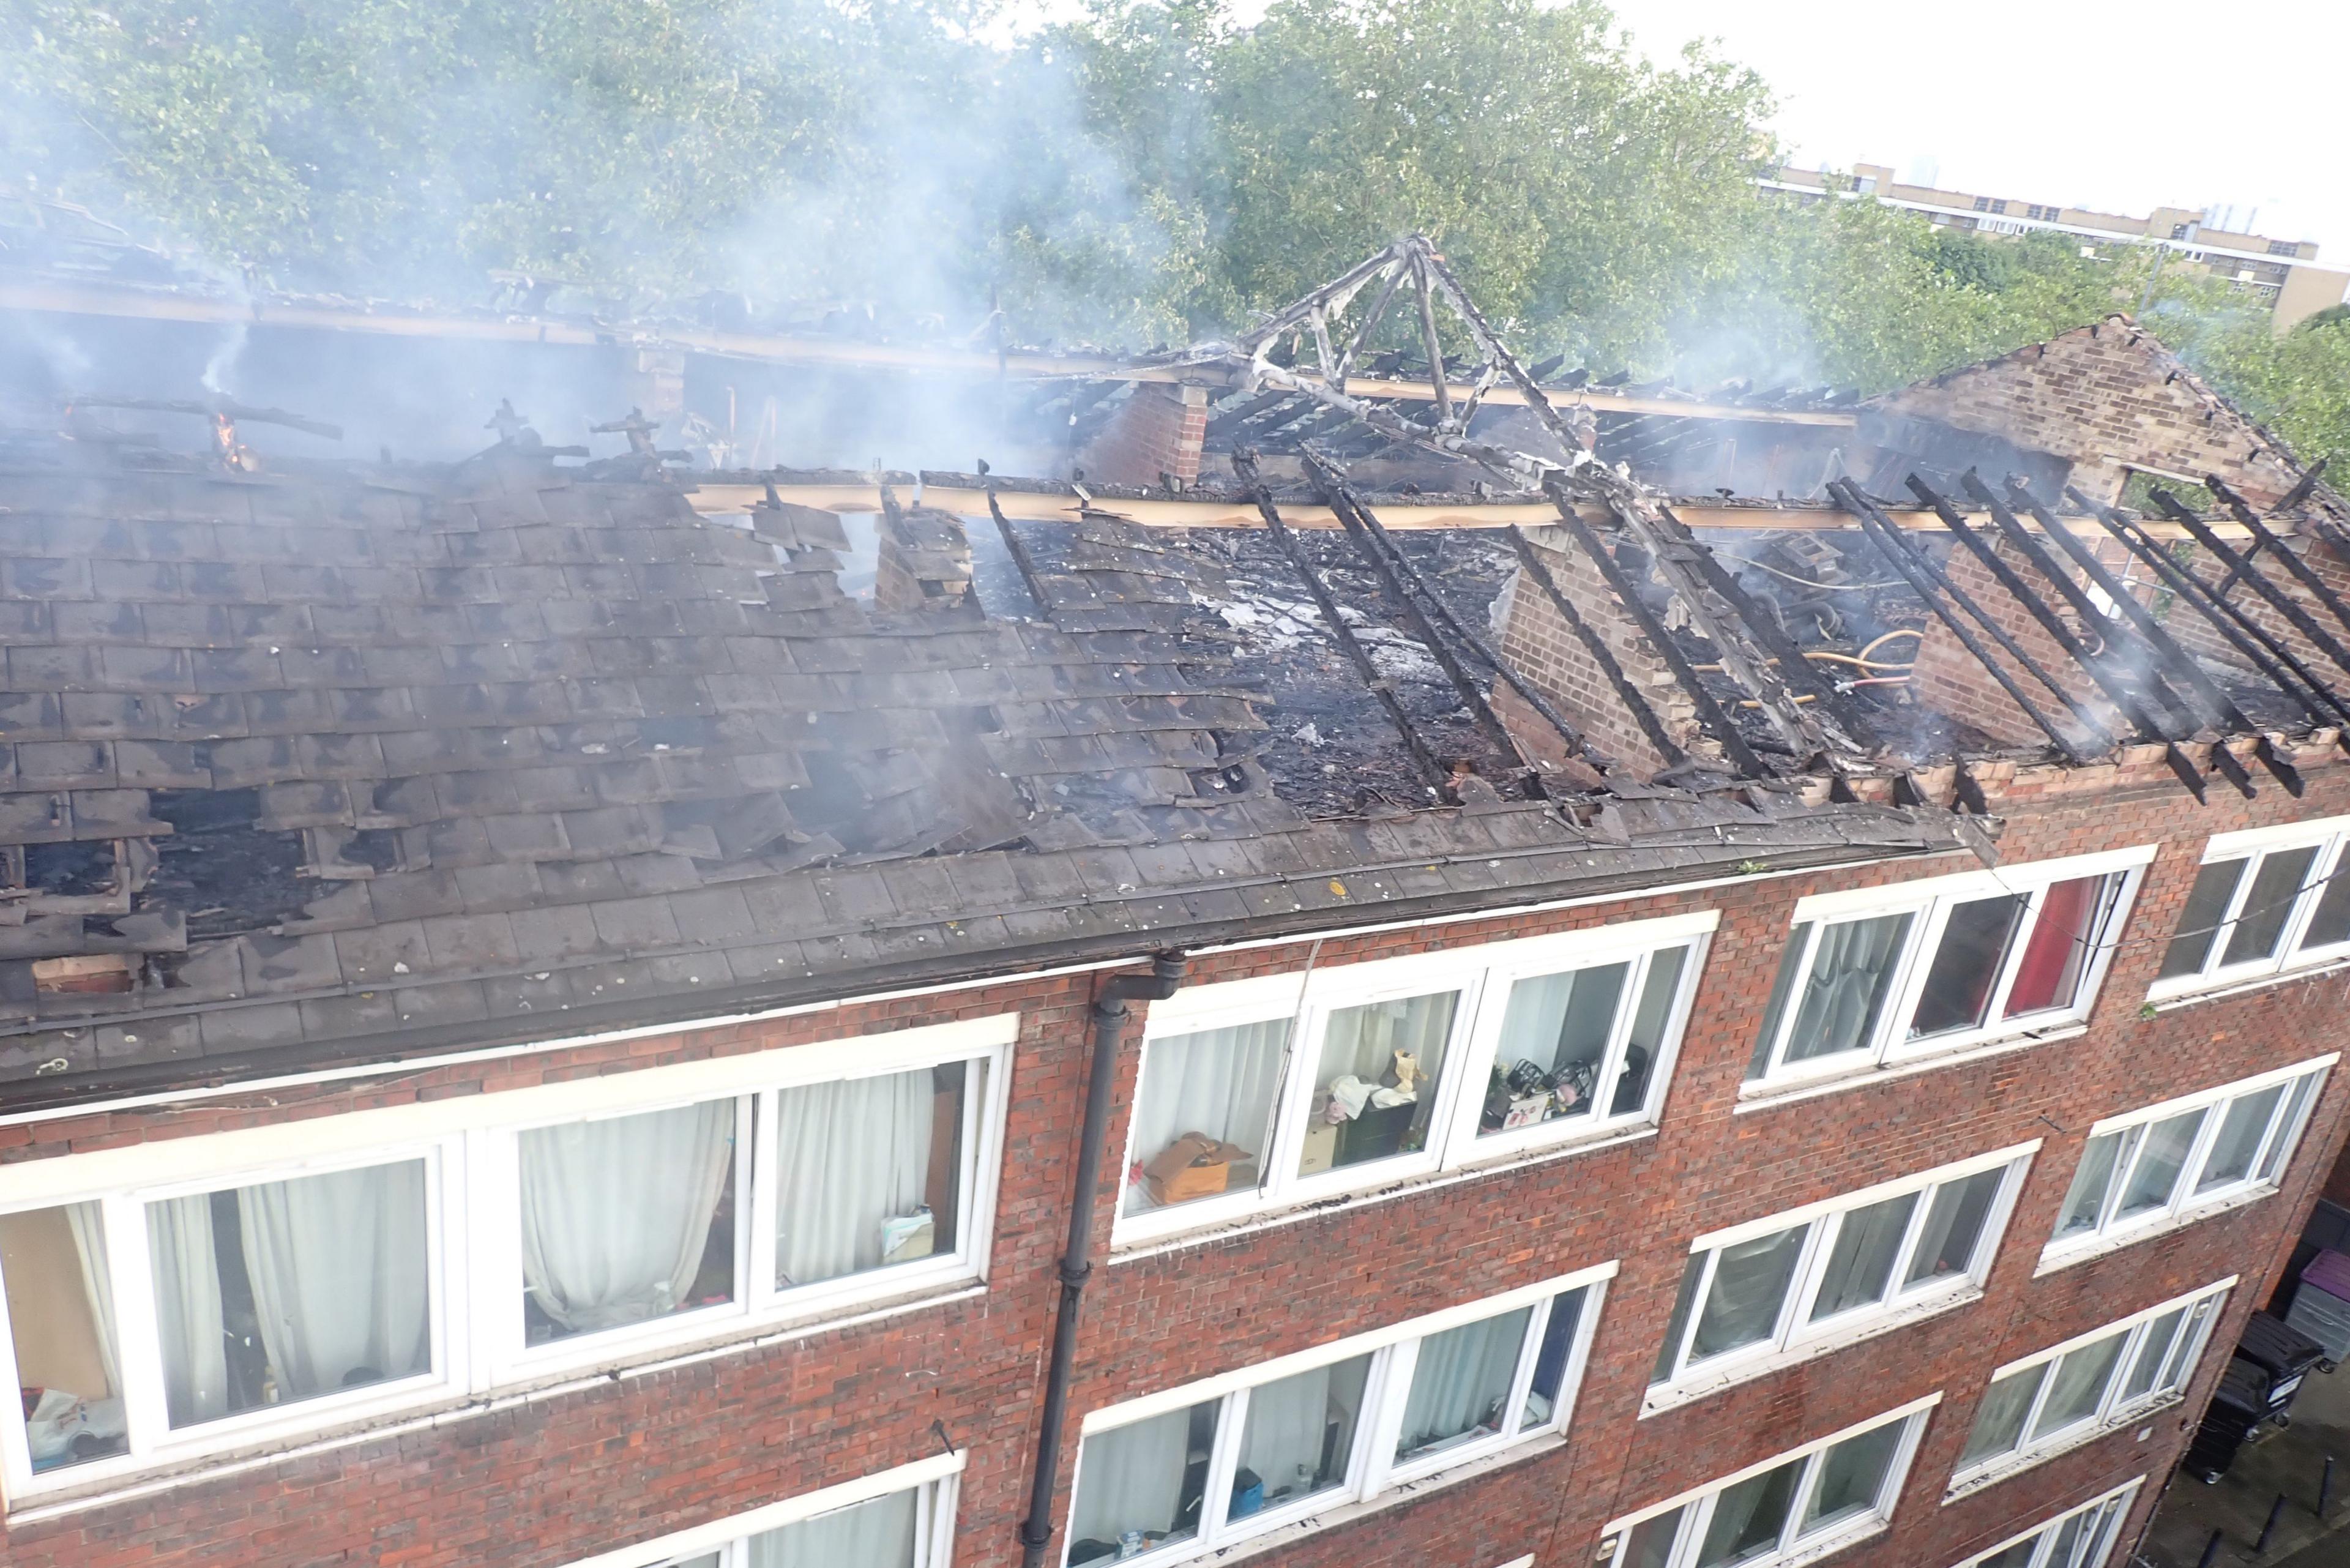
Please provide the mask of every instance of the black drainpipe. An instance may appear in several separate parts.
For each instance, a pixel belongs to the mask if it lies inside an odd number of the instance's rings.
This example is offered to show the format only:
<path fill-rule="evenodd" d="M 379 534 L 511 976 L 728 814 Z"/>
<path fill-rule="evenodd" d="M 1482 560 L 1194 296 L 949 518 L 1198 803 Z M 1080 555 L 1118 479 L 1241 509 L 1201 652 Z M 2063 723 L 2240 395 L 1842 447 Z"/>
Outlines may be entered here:
<path fill-rule="evenodd" d="M 1106 1141 L 1118 1053 L 1130 1000 L 1160 1001 L 1170 997 L 1184 980 L 1187 960 L 1181 952 L 1156 954 L 1151 973 L 1115 975 L 1098 989 L 1092 1006 L 1093 1044 L 1066 1242 L 1059 1271 L 1061 1292 L 1041 1421 L 1028 1515 L 1020 1527 L 1024 1568 L 1040 1568 L 1052 1537 L 1053 1505 L 1082 1296 L 1091 1271 L 1090 1255 L 1094 1209 Z"/>

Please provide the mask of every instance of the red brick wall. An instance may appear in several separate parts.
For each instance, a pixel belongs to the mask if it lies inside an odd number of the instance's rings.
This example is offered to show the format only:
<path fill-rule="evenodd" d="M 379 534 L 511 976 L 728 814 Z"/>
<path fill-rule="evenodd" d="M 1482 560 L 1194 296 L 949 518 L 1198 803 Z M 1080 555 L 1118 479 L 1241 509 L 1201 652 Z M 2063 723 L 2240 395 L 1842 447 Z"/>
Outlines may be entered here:
<path fill-rule="evenodd" d="M 1209 412 L 1206 388 L 1171 383 L 1141 382 L 1074 460 L 1088 478 L 1109 483 L 1145 486 L 1159 485 L 1162 473 L 1186 484 L 1198 479 Z"/>
<path fill-rule="evenodd" d="M 1990 670 L 1939 617 L 1929 619 L 1919 643 L 1908 691 L 1921 707 L 1967 723 L 2002 743 L 2045 744 L 2046 733 L 2005 691 Z M 1950 581 L 2004 629 L 2039 668 L 2100 720 L 2109 737 L 2121 738 L 2131 730 L 2075 659 L 1973 553 L 1951 539 L 1942 566 Z M 2106 748 L 2093 742 L 2068 706 L 1944 592 L 1937 595 L 2037 709 L 2095 754 Z M 2004 541 L 1985 537 L 1995 556 L 2061 617 L 2062 622 L 2081 641 L 2080 623 L 2046 576 Z"/>
<path fill-rule="evenodd" d="M 2165 1476 L 2220 1357 L 2143 1445 L 2120 1432 L 1944 1509 L 1938 1503 L 1991 1366 L 2233 1272 L 2246 1276 L 2217 1333 L 2225 1345 L 2267 1286 L 2341 1141 L 2350 1091 L 2330 1083 L 2282 1195 L 2036 1282 L 2030 1276 L 2090 1124 L 2100 1117 L 2336 1048 L 2344 1033 L 2344 980 L 2310 980 L 2145 1018 L 2138 1007 L 2209 832 L 2350 811 L 2350 770 L 2323 769 L 2299 803 L 2274 790 L 2197 809 L 2174 786 L 2015 802 L 2004 854 L 2018 862 L 2137 842 L 2162 843 L 2086 1035 L 1744 1116 L 1731 1114 L 1795 898 L 1807 892 L 1966 868 L 1965 858 L 1851 868 L 1549 912 L 1324 941 L 1316 966 L 1711 906 L 1722 914 L 1657 1137 L 1096 1270 L 1062 1474 L 1086 1411 L 1611 1259 L 1619 1259 L 1567 1445 L 1295 1542 L 1277 1560 L 1315 1568 L 1489 1568 L 1529 1551 L 1544 1565 L 1590 1563 L 1606 1520 L 1936 1390 L 1944 1392 L 1888 1536 L 1838 1556 L 1855 1568 L 1935 1568 L 2142 1471 Z M 5 1158 L 528 1083 L 1018 1007 L 1024 1012 L 992 1282 L 984 1298 L 586 1391 L 7 1532 L 0 1557 L 12 1567 L 355 1563 L 543 1568 L 920 1457 L 934 1417 L 970 1448 L 957 1568 L 1013 1565 L 1087 1044 L 1082 977 L 883 1004 L 780 1023 L 436 1071 L 383 1085 L 339 1086 L 0 1131 Z M 1634 1418 L 1692 1234 L 2036 1137 L 2044 1139 L 1981 1302 L 1642 1422 Z M 1296 970 L 1307 958 L 1304 943 L 1201 959 L 1201 981 Z M 1107 1170 L 1095 1207 L 1097 1247 L 1106 1249 L 1116 1172 Z M 1129 1044 L 1116 1090 L 1122 1119 L 1139 1061 Z"/>
<path fill-rule="evenodd" d="M 1500 651 L 1520 673 L 1540 687 L 1596 749 L 1635 777 L 1648 779 L 1668 764 L 1576 633 L 1540 587 L 1521 576 L 1513 585 Z M 1644 696 L 1666 733 L 1685 750 L 1719 754 L 1699 723 L 1694 705 L 1650 641 L 1594 566 L 1563 529 L 1547 529 L 1531 535 L 1556 587 L 1587 625 L 1597 632 L 1635 690 Z M 1494 701 L 1513 730 L 1531 745 L 1556 747 L 1555 732 L 1506 688 L 1497 684 Z"/>
<path fill-rule="evenodd" d="M 2098 502 L 2118 502 L 2129 462 L 2198 477 L 2215 472 L 2258 503 L 2274 501 L 2292 487 L 2299 472 L 2241 415 L 2225 404 L 2128 317 L 2118 316 L 1887 395 L 1878 404 L 1887 413 L 1937 420 L 1964 430 L 2001 435 L 2017 444 L 2072 460 L 2071 482 Z"/>
<path fill-rule="evenodd" d="M 2247 616 L 2285 647 L 2323 680 L 2339 683 L 2343 670 L 2263 596 L 2241 581 L 2228 590 L 2226 602 Z M 2336 642 L 2350 649 L 2350 628 L 2265 549 L 2252 558 L 2263 579 L 2279 590 Z M 2249 669 L 2251 663 L 2212 628 L 2210 621 L 2189 604 L 2171 603 L 2164 625 L 2183 646 L 2201 656 Z M 2339 598 L 2350 603 L 2350 566 L 2322 541 L 2296 538 L 2290 541 L 2298 557 Z M 2228 577 L 2228 570 L 2205 551 L 2190 544 L 2183 547 L 2182 565 L 2207 584 L 2216 587 Z M 2250 542 L 2234 543 L 2240 555 Z M 2281 534 L 2291 524 L 2273 524 Z"/>

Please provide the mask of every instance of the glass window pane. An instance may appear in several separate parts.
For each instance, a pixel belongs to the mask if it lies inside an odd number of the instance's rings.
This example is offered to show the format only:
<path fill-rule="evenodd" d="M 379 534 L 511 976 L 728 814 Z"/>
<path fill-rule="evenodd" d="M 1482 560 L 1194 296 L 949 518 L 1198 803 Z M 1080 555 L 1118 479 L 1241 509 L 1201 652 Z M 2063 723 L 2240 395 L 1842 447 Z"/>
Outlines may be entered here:
<path fill-rule="evenodd" d="M 1793 928 L 1777 969 L 1761 1031 L 1745 1077 L 1750 1081 L 1764 1077 L 1784 1019 L 1792 986 L 1816 929 L 1813 922 L 1802 922 Z"/>
<path fill-rule="evenodd" d="M 2028 901 L 2012 895 L 1960 902 L 1951 909 L 1927 975 L 1908 1031 L 1912 1038 L 1977 1026 L 1982 1023 L 2008 943 Z"/>
<path fill-rule="evenodd" d="M 1941 1277 L 1970 1272 L 1984 1234 L 1993 1206 L 2007 1175 L 2007 1168 L 1998 1168 L 1940 1185 L 1935 1189 L 1912 1261 L 1904 1278 L 1905 1290 Z"/>
<path fill-rule="evenodd" d="M 1198 1532 L 1221 1400 L 1211 1401 L 1083 1438 L 1069 1523 L 1070 1564 L 1118 1558 L 1168 1542 L 1192 1539 Z"/>
<path fill-rule="evenodd" d="M 2117 1132 L 2095 1137 L 2085 1145 L 2075 1175 L 2062 1207 L 2056 1235 L 2060 1238 L 2094 1231 L 2098 1226 L 2125 1134 Z"/>
<path fill-rule="evenodd" d="M 2170 1347 L 2156 1386 L 2165 1391 L 2175 1388 L 2186 1380 L 2199 1355 L 2220 1297 L 2208 1297 L 2192 1304 L 2186 1325 Z"/>
<path fill-rule="evenodd" d="M 2036 1532 L 2032 1536 L 2010 1545 L 1973 1564 L 1970 1568 L 2030 1568 L 2035 1552 L 2045 1532 Z"/>
<path fill-rule="evenodd" d="M 1803 1523 L 1802 1533 L 1810 1534 L 1875 1512 L 1898 1449 L 1909 1424 L 1906 1420 L 1889 1422 L 1831 1447 L 1825 1454 L 1821 1473 Z"/>
<path fill-rule="evenodd" d="M 1829 926 L 1821 934 L 1811 972 L 1804 983 L 1783 1056 L 1791 1063 L 1869 1048 L 1914 915 L 1906 912 Z"/>
<path fill-rule="evenodd" d="M 1271 1143 L 1270 1130 L 1291 1024 L 1284 1018 L 1151 1040 L 1146 1045 L 1132 1120 L 1132 1164 L 1128 1172 L 1123 1211 L 1129 1216 L 1258 1186 L 1260 1161 Z"/>
<path fill-rule="evenodd" d="M 305 1399 L 431 1370 L 425 1163 L 421 1159 L 153 1202 L 146 1210 L 169 1422 L 180 1428 L 259 1407 Z"/>
<path fill-rule="evenodd" d="M 2208 1111 L 2199 1109 L 2164 1119 L 2147 1129 L 2121 1199 L 2117 1217 L 2127 1218 L 2166 1207 L 2170 1201 L 2185 1161 Z"/>
<path fill-rule="evenodd" d="M 1325 1028 L 1311 1116 L 1300 1166 L 1301 1174 L 1351 1166 L 1423 1148 L 1459 992 L 1449 992 L 1338 1009 L 1332 1012 Z"/>
<path fill-rule="evenodd" d="M 733 1167 L 737 1101 L 726 1099 L 668 1110 L 525 1131 L 519 1137 L 522 1278 L 526 1343 L 533 1345 L 638 1323 L 733 1297 Z"/>
<path fill-rule="evenodd" d="M 2218 928 L 2248 861 L 2237 859 L 2210 863 L 2199 868 L 2162 962 L 2158 978 L 2168 979 L 2200 973 L 2212 949 Z"/>
<path fill-rule="evenodd" d="M 2003 1011 L 2004 1017 L 2074 1005 L 2093 949 L 2101 911 L 2119 876 L 2076 878 L 2051 885 L 2043 894 L 2039 915 L 2022 952 Z"/>
<path fill-rule="evenodd" d="M 1529 1307 L 1428 1336 L 1420 1345 L 1396 1453 L 1399 1461 L 1419 1458 L 1456 1445 L 1499 1434 L 1503 1428 L 1507 1403 L 1534 1311 Z"/>
<path fill-rule="evenodd" d="M 1652 954 L 1630 1031 L 1609 1114 L 1618 1116 L 1632 1114 L 1645 1105 L 1658 1057 L 1661 1051 L 1690 950 L 1680 946 Z"/>
<path fill-rule="evenodd" d="M 1881 1301 L 1888 1290 L 1899 1250 L 1920 1194 L 1909 1193 L 1843 1214 L 1811 1315 L 1814 1322 Z"/>
<path fill-rule="evenodd" d="M 2299 944 L 2299 950 L 2305 951 L 2350 941 L 2350 853 L 2340 857 L 2335 867 L 2328 878 Z"/>
<path fill-rule="evenodd" d="M 1695 1253 L 1688 1260 L 1664 1341 L 1660 1346 L 1651 1382 L 1661 1383 L 1667 1381 L 1674 1375 L 1682 1343 L 1695 1303 L 1695 1295 L 1703 1279 L 1710 1253 Z"/>
<path fill-rule="evenodd" d="M 1624 1568 L 1667 1568 L 1687 1511 L 1687 1504 L 1643 1521 L 1632 1529 L 1624 1553 Z"/>
<path fill-rule="evenodd" d="M 2031 1432 L 2034 1441 L 2094 1417 L 2099 1407 L 2128 1335 L 2116 1333 L 2067 1354 L 2057 1362 L 2048 1396 Z"/>
<path fill-rule="evenodd" d="M 128 1446 L 110 1282 L 107 1270 L 102 1216 L 96 1202 L 0 1216 L 0 1278 L 5 1280 L 7 1319 L 14 1344 L 32 1467 L 36 1473 L 124 1453 Z"/>
<path fill-rule="evenodd" d="M 2291 1087 L 2288 1100 L 2280 1114 L 2273 1131 L 2262 1156 L 2256 1176 L 2261 1180 L 2271 1180 L 2276 1178 L 2289 1157 L 2303 1117 L 2314 1095 L 2320 1075 L 2313 1074 L 2295 1080 Z"/>
<path fill-rule="evenodd" d="M 1518 1428 L 1522 1432 L 1552 1424 L 1555 1419 L 1586 1292 L 1580 1288 L 1554 1298 Z"/>
<path fill-rule="evenodd" d="M 1692 1363 L 1773 1337 L 1809 1227 L 1800 1226 L 1720 1249 L 1719 1261 L 1697 1324 L 1690 1358 Z"/>
<path fill-rule="evenodd" d="M 748 1568 L 914 1568 L 919 1519 L 918 1490 L 910 1489 L 876 1498 L 754 1535 L 746 1542 Z"/>
<path fill-rule="evenodd" d="M 1994 1381 L 1986 1391 L 1959 1462 L 1961 1467 L 2015 1449 L 2022 1442 L 2022 1429 L 2033 1402 L 2049 1368 L 2042 1363 Z"/>
<path fill-rule="evenodd" d="M 2247 1179 L 2271 1120 L 2288 1086 L 2281 1084 L 2235 1099 L 2228 1104 L 2195 1189 L 2199 1194 Z"/>
<path fill-rule="evenodd" d="M 2230 929 L 2222 960 L 2223 966 L 2256 961 L 2273 955 L 2302 887 L 2314 863 L 2317 848 L 2310 847 L 2272 852 L 2262 858 L 2243 905 Z"/>
<path fill-rule="evenodd" d="M 1372 1356 L 1367 1354 L 1333 1366 L 1315 1368 L 1252 1390 L 1227 1518 L 1239 1519 L 1273 1506 L 1284 1505 L 1347 1484 Z"/>
<path fill-rule="evenodd" d="M 1722 1568 L 1773 1553 L 1784 1532 L 1794 1492 L 1808 1459 L 1796 1459 L 1724 1489 L 1720 1494 L 1699 1552 L 1695 1568 Z"/>
<path fill-rule="evenodd" d="M 2186 1321 L 2188 1308 L 2180 1307 L 2160 1316 L 2148 1326 L 2119 1398 L 2125 1404 L 2143 1397 L 2154 1390 L 2181 1324 Z"/>
<path fill-rule="evenodd" d="M 984 1094 L 986 1064 L 971 1060 L 878 1076 L 786 1088 L 780 1093 L 774 1140 L 777 1171 L 775 1283 L 788 1289 L 959 1250 L 967 1102 Z M 712 1247 L 731 1231 L 723 1208 L 712 1226 Z M 713 1265 L 697 1292 L 715 1286 Z"/>
<path fill-rule="evenodd" d="M 1587 1115 L 1593 1110 L 1599 1087 L 1597 1078 L 1631 965 L 1626 961 L 1513 982 L 1480 1126 L 1480 1136 L 1568 1116 Z"/>

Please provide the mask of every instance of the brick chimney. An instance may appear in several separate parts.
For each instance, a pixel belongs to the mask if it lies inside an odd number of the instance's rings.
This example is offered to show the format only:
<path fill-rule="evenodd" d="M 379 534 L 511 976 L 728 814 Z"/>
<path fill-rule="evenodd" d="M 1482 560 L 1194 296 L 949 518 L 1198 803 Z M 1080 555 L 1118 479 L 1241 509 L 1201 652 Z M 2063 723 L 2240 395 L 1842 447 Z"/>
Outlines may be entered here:
<path fill-rule="evenodd" d="M 1149 487 L 1159 485 L 1162 473 L 1188 485 L 1199 478 L 1208 416 L 1209 390 L 1201 386 L 1159 382 L 1139 382 L 1100 431 L 1074 456 L 1074 465 L 1084 470 L 1086 478 L 1109 483 Z"/>
<path fill-rule="evenodd" d="M 960 520 L 949 513 L 920 507 L 882 517 L 879 523 L 875 592 L 875 608 L 886 614 L 937 614 L 961 611 L 969 601 L 972 570 L 971 545 Z"/>

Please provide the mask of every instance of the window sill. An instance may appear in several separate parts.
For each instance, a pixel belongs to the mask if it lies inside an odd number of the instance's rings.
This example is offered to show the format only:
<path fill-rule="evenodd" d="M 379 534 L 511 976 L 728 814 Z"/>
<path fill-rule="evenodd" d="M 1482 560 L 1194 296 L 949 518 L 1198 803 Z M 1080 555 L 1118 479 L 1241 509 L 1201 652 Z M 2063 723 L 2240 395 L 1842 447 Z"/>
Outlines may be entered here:
<path fill-rule="evenodd" d="M 2034 1279 L 2162 1237 L 2274 1196 L 2281 1189 L 2272 1181 L 2218 1199 L 2185 1208 L 2155 1223 L 2133 1228 L 2114 1235 L 2101 1235 L 2087 1241 L 2049 1245 L 2043 1251 L 2033 1275 Z"/>
<path fill-rule="evenodd" d="M 1647 1124 L 1561 1145 L 1500 1155 L 1447 1169 L 1396 1179 L 1385 1184 L 1351 1192 L 1295 1201 L 1168 1235 L 1120 1241 L 1114 1237 L 1107 1262 L 1118 1265 L 1211 1242 L 1233 1239 L 1321 1217 L 1341 1213 L 1477 1179 L 1632 1144 L 1657 1137 L 1657 1126 Z"/>
<path fill-rule="evenodd" d="M 1770 1356 L 1714 1374 L 1701 1374 L 1682 1384 L 1651 1388 L 1645 1395 L 1638 1418 L 1646 1419 L 1700 1401 L 1729 1388 L 1796 1366 L 1981 1301 L 1985 1293 L 1980 1283 L 1955 1292 L 1900 1306 L 1888 1313 L 1802 1342 Z"/>
<path fill-rule="evenodd" d="M 984 1282 L 970 1283 L 784 1324 L 765 1324 L 726 1338 L 702 1337 L 688 1345 L 661 1346 L 658 1355 L 647 1353 L 590 1371 L 572 1371 L 484 1393 L 452 1397 L 443 1395 L 396 1413 L 358 1417 L 303 1432 L 163 1460 L 127 1475 L 117 1472 L 77 1487 L 65 1479 L 32 1496 L 9 1498 L 0 1524 L 10 1530 L 151 1497 L 179 1487 L 218 1480 L 412 1433 L 433 1430 L 480 1417 L 718 1358 L 759 1350 L 986 1295 Z"/>
<path fill-rule="evenodd" d="M 2191 989 L 2158 997 L 2150 994 L 2146 1004 L 2158 1015 L 2195 1004 L 2225 999 L 2298 981 L 2319 978 L 2350 971 L 2350 953 L 2325 961 L 2282 969 L 2276 971 L 2200 989 Z"/>
<path fill-rule="evenodd" d="M 1742 1084 L 1732 1114 L 1745 1114 L 1979 1061 L 2037 1046 L 2079 1037 L 2087 1032 L 2086 1023 L 2075 1022 L 2040 1030 L 2028 1031 L 1937 1054 L 1895 1060 L 1820 1079 L 1781 1083 L 1765 1082 Z"/>
<path fill-rule="evenodd" d="M 1301 1540 L 1408 1505 L 1423 1494 L 1459 1484 L 1556 1452 L 1568 1445 L 1566 1436 L 1552 1431 L 1495 1453 L 1406 1482 L 1394 1483 L 1371 1499 L 1340 1504 L 1258 1535 L 1192 1556 L 1171 1556 L 1167 1562 L 1232 1563 L 1270 1559 L 1295 1545 Z"/>
<path fill-rule="evenodd" d="M 1951 1484 L 1940 1502 L 1944 1507 L 2130 1428 L 2153 1419 L 2184 1404 L 2183 1396 L 2175 1392 L 2126 1414 L 2111 1419 L 2062 1443 L 2009 1457 Z"/>

